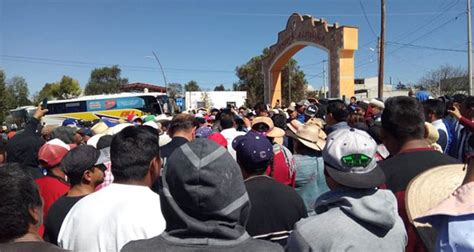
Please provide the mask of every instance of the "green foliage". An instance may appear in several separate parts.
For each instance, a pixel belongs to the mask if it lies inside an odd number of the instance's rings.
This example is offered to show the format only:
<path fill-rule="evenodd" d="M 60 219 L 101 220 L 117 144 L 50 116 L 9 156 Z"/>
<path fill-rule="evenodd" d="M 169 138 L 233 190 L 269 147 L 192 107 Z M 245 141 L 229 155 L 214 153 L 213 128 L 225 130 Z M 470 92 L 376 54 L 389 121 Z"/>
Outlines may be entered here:
<path fill-rule="evenodd" d="M 178 83 L 169 83 L 167 89 L 169 98 L 176 98 L 178 96 L 183 95 L 183 88 L 182 84 Z"/>
<path fill-rule="evenodd" d="M 121 73 L 121 69 L 116 65 L 111 66 L 113 67 L 107 67 L 97 68 L 92 70 L 90 79 L 85 88 L 85 94 L 88 95 L 104 94 L 119 93 L 122 85 L 128 84 L 128 79 L 120 77 Z"/>
<path fill-rule="evenodd" d="M 7 90 L 5 80 L 5 74 L 3 70 L 0 70 L 0 123 L 1 125 L 4 121 L 8 110 L 6 102 L 7 96 Z"/>
<path fill-rule="evenodd" d="M 239 82 L 233 85 L 233 91 L 247 91 L 247 98 L 249 104 L 253 105 L 264 100 L 264 76 L 262 70 L 262 61 L 268 54 L 268 49 L 265 49 L 262 55 L 254 57 L 248 62 L 236 68 L 236 74 L 239 79 Z M 290 101 L 297 101 L 304 98 L 307 87 L 307 83 L 304 72 L 301 71 L 296 60 L 290 59 L 281 71 L 282 79 L 282 100 L 280 104 L 287 105 L 289 104 L 288 98 L 289 94 L 289 76 L 291 76 L 291 97 Z"/>
<path fill-rule="evenodd" d="M 28 99 L 29 95 L 28 84 L 27 86 L 26 80 L 22 77 L 16 76 L 14 77 L 8 81 L 8 84 L 6 90 L 6 98 L 5 100 L 7 109 L 11 109 L 23 106 L 30 105 L 31 105 L 31 101 Z"/>
<path fill-rule="evenodd" d="M 214 91 L 226 91 L 224 85 L 222 84 L 219 85 L 214 88 Z"/>
<path fill-rule="evenodd" d="M 185 87 L 185 91 L 201 91 L 201 89 L 196 81 L 192 80 L 190 81 L 186 84 L 185 83 L 184 89 Z"/>
<path fill-rule="evenodd" d="M 59 82 L 51 83 L 46 83 L 43 87 L 39 93 L 37 93 L 33 96 L 33 100 L 34 104 L 39 104 L 44 98 L 48 98 L 48 100 L 59 99 L 67 99 L 74 98 L 80 95 L 81 93 L 79 82 L 75 80 L 68 76 L 63 76 Z"/>

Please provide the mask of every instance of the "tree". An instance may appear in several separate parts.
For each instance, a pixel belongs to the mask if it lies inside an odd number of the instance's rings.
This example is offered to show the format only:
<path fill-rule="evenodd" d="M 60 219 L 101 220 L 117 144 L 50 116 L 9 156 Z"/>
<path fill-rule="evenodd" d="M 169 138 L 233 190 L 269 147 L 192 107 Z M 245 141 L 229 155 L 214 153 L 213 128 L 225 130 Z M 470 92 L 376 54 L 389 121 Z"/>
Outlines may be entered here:
<path fill-rule="evenodd" d="M 121 73 L 121 69 L 116 65 L 111 66 L 113 67 L 107 67 L 97 68 L 92 70 L 90 79 L 85 88 L 85 95 L 105 94 L 116 93 L 120 92 L 120 87 L 123 85 L 128 84 L 128 79 L 120 77 Z"/>
<path fill-rule="evenodd" d="M 225 91 L 225 88 L 223 84 L 221 84 L 219 85 L 214 88 L 214 91 Z"/>
<path fill-rule="evenodd" d="M 213 105 L 212 101 L 211 101 L 209 96 L 207 92 L 203 92 L 201 95 L 201 101 L 204 108 L 208 109 L 212 107 Z"/>
<path fill-rule="evenodd" d="M 59 82 L 50 83 L 46 83 L 40 91 L 36 93 L 33 97 L 33 102 L 38 105 L 44 98 L 48 98 L 48 100 L 59 99 L 68 99 L 76 97 L 80 95 L 81 93 L 79 82 L 75 80 L 68 76 L 63 76 Z"/>
<path fill-rule="evenodd" d="M 201 89 L 197 83 L 196 81 L 192 80 L 190 81 L 186 84 L 185 85 L 185 91 L 201 91 Z"/>
<path fill-rule="evenodd" d="M 8 81 L 7 90 L 6 89 L 7 96 L 6 98 L 7 108 L 10 109 L 22 106 L 30 105 L 31 101 L 28 99 L 29 95 L 28 84 L 27 86 L 26 80 L 22 77 L 16 76 L 14 77 Z"/>
<path fill-rule="evenodd" d="M 263 101 L 264 91 L 264 78 L 262 70 L 262 61 L 268 54 L 268 49 L 264 49 L 263 54 L 252 58 L 246 63 L 236 68 L 236 74 L 239 79 L 239 82 L 233 85 L 233 91 L 247 91 L 248 103 L 253 104 Z M 282 100 L 279 104 L 289 104 L 289 100 L 294 101 L 301 100 L 305 95 L 307 87 L 307 83 L 304 72 L 301 71 L 296 60 L 290 59 L 281 71 L 282 79 L 281 78 L 282 90 Z M 291 99 L 288 99 L 288 92 L 289 86 L 288 82 L 289 72 L 291 76 Z"/>
<path fill-rule="evenodd" d="M 5 74 L 3 70 L 0 70 L 0 123 L 1 125 L 4 121 L 6 116 L 6 111 L 8 111 L 7 104 L 6 105 L 7 95 L 7 90 L 5 82 Z"/>
<path fill-rule="evenodd" d="M 61 80 L 57 83 L 55 89 L 53 89 L 53 96 L 58 99 L 68 99 L 76 97 L 80 95 L 81 91 L 79 83 L 77 80 L 75 80 L 68 76 L 63 76 Z"/>
<path fill-rule="evenodd" d="M 183 88 L 182 84 L 176 83 L 169 83 L 167 88 L 169 97 L 171 98 L 175 98 L 183 94 Z"/>
<path fill-rule="evenodd" d="M 423 76 L 415 87 L 421 89 L 427 90 L 431 93 L 436 96 L 447 95 L 452 95 L 456 93 L 463 92 L 467 92 L 469 87 L 467 74 L 467 70 L 460 67 L 456 67 L 449 65 L 444 65 L 427 73 Z"/>

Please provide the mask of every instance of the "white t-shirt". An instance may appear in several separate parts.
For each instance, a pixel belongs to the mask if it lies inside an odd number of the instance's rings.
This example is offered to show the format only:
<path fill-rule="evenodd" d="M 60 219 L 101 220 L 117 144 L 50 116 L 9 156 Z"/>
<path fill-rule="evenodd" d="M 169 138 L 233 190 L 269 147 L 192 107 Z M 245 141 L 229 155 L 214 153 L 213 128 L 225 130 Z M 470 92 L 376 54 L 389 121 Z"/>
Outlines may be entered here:
<path fill-rule="evenodd" d="M 227 141 L 228 146 L 227 148 L 232 157 L 236 160 L 236 152 L 232 146 L 232 143 L 234 139 L 238 136 L 244 135 L 247 133 L 238 131 L 234 128 L 228 128 L 230 129 L 225 129 L 220 132 L 224 137 Z"/>
<path fill-rule="evenodd" d="M 58 237 L 58 244 L 62 247 L 74 251 L 118 251 L 128 242 L 134 240 L 150 238 L 158 235 L 164 231 L 166 224 L 161 212 L 160 201 L 159 195 L 153 192 L 150 188 L 143 186 L 112 183 L 99 191 L 85 197 L 75 204 L 63 221 Z"/>

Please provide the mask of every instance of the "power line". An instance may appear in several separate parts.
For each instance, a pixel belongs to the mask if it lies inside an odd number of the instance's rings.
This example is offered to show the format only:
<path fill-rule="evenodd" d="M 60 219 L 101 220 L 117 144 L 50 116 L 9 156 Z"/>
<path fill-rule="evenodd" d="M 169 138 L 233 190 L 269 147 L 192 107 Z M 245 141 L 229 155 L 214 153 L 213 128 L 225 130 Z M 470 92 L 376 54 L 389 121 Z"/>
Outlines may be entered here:
<path fill-rule="evenodd" d="M 78 67 L 90 67 L 105 66 L 118 65 L 123 68 L 153 72 L 156 71 L 156 67 L 136 66 L 131 65 L 111 64 L 98 63 L 66 60 L 54 59 L 46 58 L 30 57 L 11 55 L 0 55 L 0 58 L 7 60 L 21 62 L 33 63 L 46 64 L 67 66 Z M 224 70 L 200 69 L 173 68 L 163 68 L 167 71 L 186 72 L 201 72 L 224 73 L 234 73 L 234 71 Z"/>
<path fill-rule="evenodd" d="M 465 53 L 468 51 L 464 50 L 457 49 L 441 48 L 434 47 L 419 45 L 405 43 L 393 42 L 386 42 L 386 44 L 393 45 L 399 45 L 404 46 L 408 48 L 424 49 L 429 50 L 439 51 L 458 52 Z"/>
<path fill-rule="evenodd" d="M 399 42 L 404 40 L 413 34 L 414 34 L 421 30 L 427 26 L 432 23 L 445 14 L 446 14 L 450 13 L 448 11 L 450 10 L 459 3 L 460 0 L 456 0 L 456 2 L 452 3 L 453 4 L 447 6 L 445 9 L 440 12 L 436 14 L 436 16 L 430 19 L 419 26 L 413 30 L 400 34 L 396 40 Z M 455 14 L 459 13 L 460 12 L 455 12 Z"/>
<path fill-rule="evenodd" d="M 371 31 L 374 36 L 375 37 L 377 38 L 378 37 L 371 24 L 369 21 L 369 20 L 366 13 L 365 9 L 361 0 L 359 0 L 360 6 L 364 15 L 366 21 Z"/>
<path fill-rule="evenodd" d="M 466 14 L 465 12 L 462 12 L 460 13 L 452 19 L 448 20 L 445 22 L 437 26 L 431 30 L 421 35 L 407 43 L 405 44 L 412 44 L 417 41 L 426 37 L 434 32 L 439 29 L 454 21 L 458 20 L 459 17 Z M 391 55 L 397 51 L 406 47 L 408 47 L 404 45 L 403 45 L 399 47 L 388 53 Z"/>

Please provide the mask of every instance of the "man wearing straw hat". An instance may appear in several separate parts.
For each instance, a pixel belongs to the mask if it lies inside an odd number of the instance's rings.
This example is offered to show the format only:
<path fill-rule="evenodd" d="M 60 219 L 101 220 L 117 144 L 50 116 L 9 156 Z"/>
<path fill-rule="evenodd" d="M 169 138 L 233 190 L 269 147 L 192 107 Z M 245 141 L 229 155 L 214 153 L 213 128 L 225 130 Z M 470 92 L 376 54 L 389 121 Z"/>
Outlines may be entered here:
<path fill-rule="evenodd" d="M 288 135 L 293 138 L 296 168 L 296 178 L 295 191 L 301 196 L 305 203 L 306 208 L 309 215 L 314 214 L 314 203 L 317 197 L 329 190 L 326 184 L 323 173 L 323 159 L 321 155 L 321 151 L 324 147 L 325 143 L 325 135 L 321 128 L 317 125 L 312 123 L 300 124 L 295 120 L 288 124 Z"/>
<path fill-rule="evenodd" d="M 323 151 L 323 156 L 325 163 L 325 174 L 327 183 L 331 191 L 320 196 L 317 200 L 314 207 L 316 215 L 302 220 L 297 223 L 293 232 L 288 239 L 288 251 L 404 251 L 407 240 L 403 222 L 397 212 L 397 204 L 395 196 L 388 190 L 377 189 L 385 180 L 384 173 L 377 164 L 375 157 L 377 144 L 366 132 L 352 128 L 338 130 L 329 135 L 326 145 Z"/>

